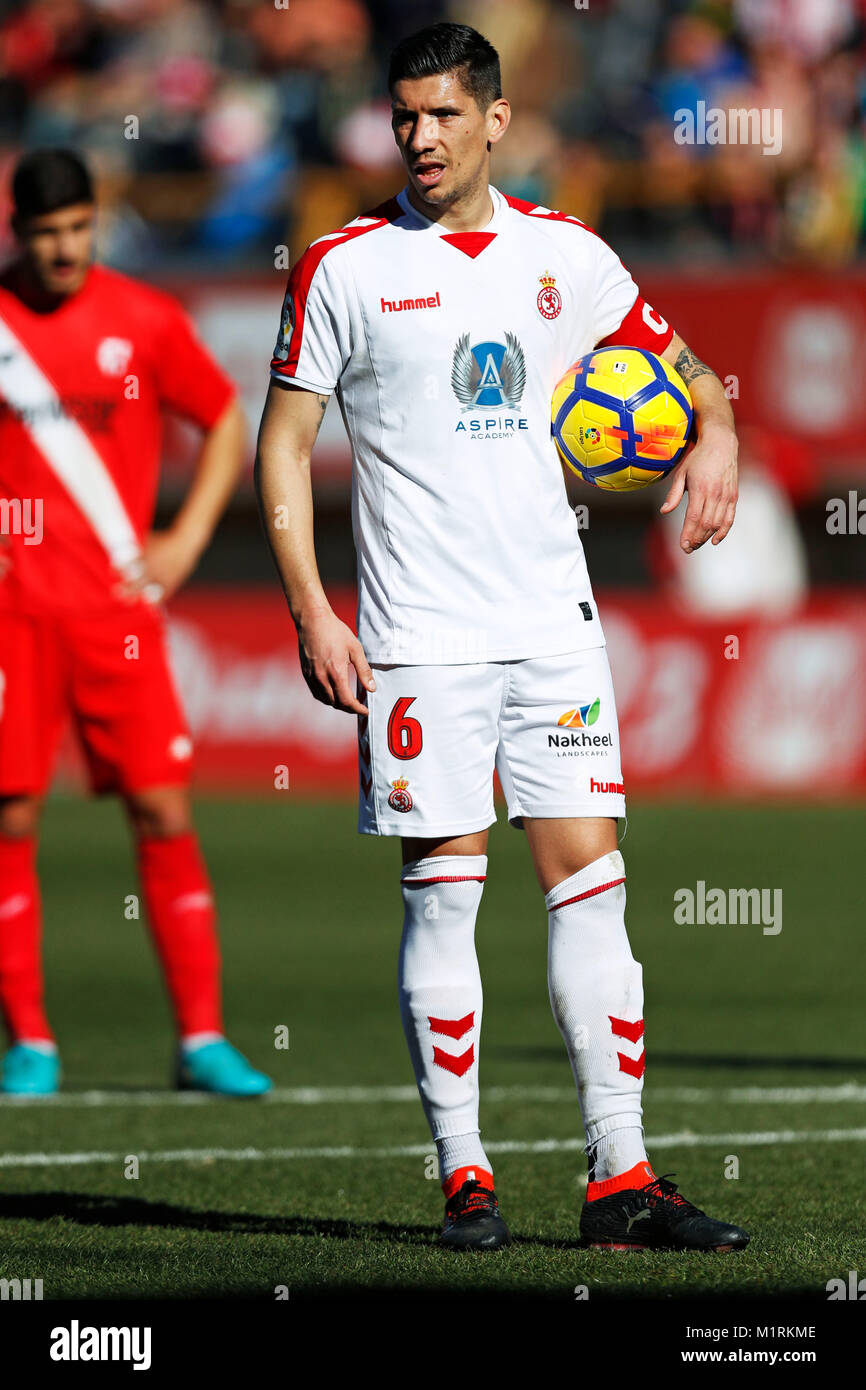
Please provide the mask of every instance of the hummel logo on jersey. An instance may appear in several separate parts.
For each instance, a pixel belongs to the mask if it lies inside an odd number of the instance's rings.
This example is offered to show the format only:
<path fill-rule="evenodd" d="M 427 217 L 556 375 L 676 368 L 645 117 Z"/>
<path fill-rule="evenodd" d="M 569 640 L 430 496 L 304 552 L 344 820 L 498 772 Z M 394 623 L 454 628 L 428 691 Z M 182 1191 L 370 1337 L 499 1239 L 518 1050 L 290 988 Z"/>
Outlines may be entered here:
<path fill-rule="evenodd" d="M 435 295 L 424 298 L 396 300 L 391 301 L 381 297 L 381 312 L 397 312 L 427 308 L 441 307 L 439 292 L 437 291 Z"/>

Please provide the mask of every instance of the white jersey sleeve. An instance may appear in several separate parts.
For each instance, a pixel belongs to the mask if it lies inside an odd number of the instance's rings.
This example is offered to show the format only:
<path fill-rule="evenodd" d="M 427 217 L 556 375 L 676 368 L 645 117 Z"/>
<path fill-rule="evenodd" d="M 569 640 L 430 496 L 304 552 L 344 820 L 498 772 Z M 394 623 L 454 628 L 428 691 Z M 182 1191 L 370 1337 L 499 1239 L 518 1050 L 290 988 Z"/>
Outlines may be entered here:
<path fill-rule="evenodd" d="M 347 293 L 333 257 L 327 260 L 324 253 L 332 247 L 332 238 L 324 238 L 307 249 L 292 268 L 283 302 L 280 326 L 271 363 L 271 376 L 322 394 L 331 394 L 352 354 L 352 327 Z"/>
<path fill-rule="evenodd" d="M 595 237 L 596 261 L 594 278 L 595 290 L 593 313 L 593 325 L 596 343 L 606 338 L 620 326 L 638 297 L 638 287 L 630 274 L 612 248 L 599 237 Z"/>
<path fill-rule="evenodd" d="M 618 256 L 603 239 L 594 236 L 597 254 L 595 273 L 594 324 L 594 346 L 625 344 L 646 349 L 660 355 L 672 340 L 673 330 L 665 319 L 652 308 L 640 295 L 637 284 Z"/>

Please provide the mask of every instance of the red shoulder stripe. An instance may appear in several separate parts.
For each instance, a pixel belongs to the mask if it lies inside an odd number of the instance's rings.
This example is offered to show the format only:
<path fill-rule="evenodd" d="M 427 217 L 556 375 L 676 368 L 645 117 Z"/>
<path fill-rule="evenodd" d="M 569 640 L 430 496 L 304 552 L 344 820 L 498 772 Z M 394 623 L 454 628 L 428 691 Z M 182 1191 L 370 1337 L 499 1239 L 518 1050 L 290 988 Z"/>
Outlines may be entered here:
<path fill-rule="evenodd" d="M 403 213 L 395 197 L 373 210 L 363 214 L 344 227 L 327 234 L 310 244 L 291 269 L 285 296 L 291 300 L 293 313 L 293 324 L 288 358 L 284 361 L 275 358 L 272 363 L 273 369 L 290 378 L 296 373 L 303 337 L 306 302 L 315 273 L 329 250 L 390 223 Z"/>
<path fill-rule="evenodd" d="M 591 227 L 575 216 L 547 208 L 506 194 L 505 198 L 507 203 L 517 211 L 540 220 L 553 220 L 561 222 L 567 222 L 580 228 L 601 241 L 612 250 L 608 243 Z"/>

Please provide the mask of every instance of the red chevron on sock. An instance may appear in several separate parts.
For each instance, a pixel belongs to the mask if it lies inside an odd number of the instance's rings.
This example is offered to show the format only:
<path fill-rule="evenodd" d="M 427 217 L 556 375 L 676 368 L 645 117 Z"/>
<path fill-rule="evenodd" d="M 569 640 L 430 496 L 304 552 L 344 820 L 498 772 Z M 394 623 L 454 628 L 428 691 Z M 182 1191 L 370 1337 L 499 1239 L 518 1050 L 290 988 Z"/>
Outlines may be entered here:
<path fill-rule="evenodd" d="M 640 1019 L 633 1023 L 617 1018 L 609 1016 L 613 1034 L 625 1038 L 632 1043 L 636 1043 L 644 1033 L 644 1020 Z"/>
<path fill-rule="evenodd" d="M 634 1060 L 619 1052 L 617 1054 L 619 1061 L 619 1068 L 621 1071 L 631 1075 L 639 1080 L 643 1075 L 645 1070 L 645 1050 L 642 1051 L 638 1059 Z"/>
<path fill-rule="evenodd" d="M 433 1052 L 433 1062 L 444 1069 L 459 1077 L 463 1076 L 474 1062 L 474 1045 L 470 1045 L 464 1053 L 456 1056 L 446 1053 L 434 1045 Z"/>
<path fill-rule="evenodd" d="M 443 1019 L 428 1016 L 428 1021 L 432 1032 L 444 1035 L 456 1039 L 460 1038 L 474 1026 L 474 1012 L 471 1012 L 462 1018 L 453 1020 Z"/>

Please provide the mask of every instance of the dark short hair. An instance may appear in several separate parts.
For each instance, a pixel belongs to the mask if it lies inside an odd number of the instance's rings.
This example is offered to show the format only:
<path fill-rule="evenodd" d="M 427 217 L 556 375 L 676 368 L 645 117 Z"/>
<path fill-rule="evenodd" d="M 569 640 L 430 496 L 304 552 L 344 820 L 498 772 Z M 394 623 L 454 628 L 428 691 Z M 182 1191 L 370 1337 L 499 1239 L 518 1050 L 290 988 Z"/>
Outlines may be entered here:
<path fill-rule="evenodd" d="M 388 77 L 389 92 L 401 80 L 431 76 L 458 70 L 462 84 L 483 111 L 502 94 L 499 54 L 486 38 L 470 26 L 447 22 L 440 22 L 422 29 L 400 41 L 391 54 Z"/>
<path fill-rule="evenodd" d="M 66 149 L 42 149 L 27 153 L 19 161 L 12 177 L 12 196 L 16 216 L 21 219 L 36 217 L 79 203 L 91 203 L 95 201 L 92 179 L 85 163 L 76 152 Z"/>

